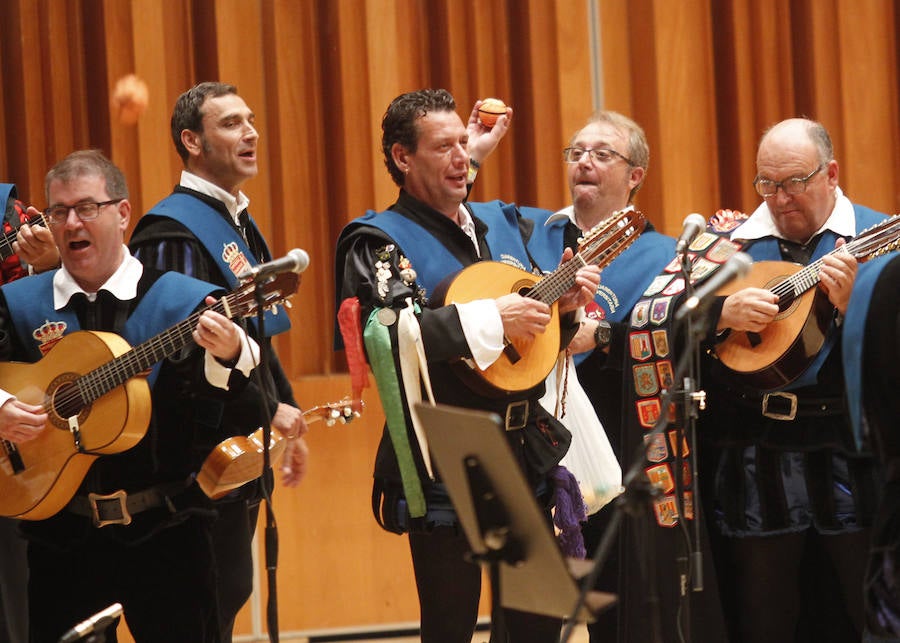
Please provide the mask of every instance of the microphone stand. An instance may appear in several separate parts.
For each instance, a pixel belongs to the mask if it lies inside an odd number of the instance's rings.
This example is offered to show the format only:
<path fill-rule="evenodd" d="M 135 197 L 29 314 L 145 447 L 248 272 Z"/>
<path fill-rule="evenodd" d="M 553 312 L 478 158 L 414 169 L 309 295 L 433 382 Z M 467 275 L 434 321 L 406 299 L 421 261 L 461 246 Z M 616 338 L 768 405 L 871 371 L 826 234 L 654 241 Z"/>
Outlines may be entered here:
<path fill-rule="evenodd" d="M 623 475 L 623 493 L 616 499 L 613 514 L 592 559 L 591 572 L 582 579 L 579 595 L 561 634 L 560 643 L 568 643 L 587 594 L 593 587 L 608 557 L 617 533 L 621 527 L 623 514 L 627 514 L 652 535 L 653 524 L 648 524 L 648 509 L 652 510 L 652 502 L 663 493 L 651 484 L 644 473 L 645 459 L 645 440 L 638 444 L 628 468 Z M 685 428 L 689 430 L 693 457 L 692 464 L 696 462 L 696 427 L 697 409 L 705 409 L 705 392 L 695 390 L 696 373 L 699 373 L 699 338 L 695 334 L 695 327 L 703 328 L 703 324 L 696 324 L 691 313 L 685 323 L 687 334 L 685 349 L 681 352 L 674 369 L 673 382 L 684 381 L 683 390 L 666 389 L 661 396 L 661 413 L 651 430 L 643 436 L 649 440 L 663 433 L 668 426 L 668 408 L 676 395 L 683 395 L 685 409 Z M 692 547 L 689 533 L 686 537 L 690 553 L 680 579 L 680 594 L 686 600 L 689 581 L 693 592 L 703 591 L 702 570 L 702 553 L 700 549 L 700 521 L 699 488 L 696 467 L 692 466 L 692 475 L 694 487 L 694 539 L 696 544 Z M 679 525 L 687 532 L 683 499 L 683 476 L 681 466 L 681 450 L 683 432 L 679 431 L 675 470 L 673 474 L 676 482 L 676 499 L 679 515 Z M 685 252 L 682 256 L 682 270 L 685 280 L 685 299 L 694 293 L 690 277 L 691 264 Z M 661 628 L 659 610 L 654 608 L 650 616 L 653 621 L 651 643 L 661 642 Z M 652 546 L 648 548 L 644 569 L 649 574 L 655 574 Z M 689 630 L 682 630 L 684 641 L 690 641 L 689 617 L 684 619 Z M 650 601 L 658 604 L 658 596 L 651 596 Z"/>
<path fill-rule="evenodd" d="M 271 432 L 271 417 L 268 411 L 269 407 L 267 403 L 269 399 L 276 400 L 275 396 L 269 385 L 269 378 L 264 376 L 269 372 L 268 351 L 264 345 L 266 341 L 265 328 L 265 297 L 262 284 L 265 280 L 255 279 L 254 295 L 257 306 L 257 325 L 260 342 L 260 360 L 254 375 L 261 393 L 261 413 L 263 437 L 263 468 L 260 482 L 266 507 L 265 546 L 265 559 L 268 595 L 267 602 L 267 627 L 270 643 L 279 643 L 279 632 L 277 604 L 277 580 L 276 575 L 278 555 L 278 536 L 276 520 L 272 503 L 272 494 L 274 487 L 274 474 L 271 464 L 270 450 Z"/>
<path fill-rule="evenodd" d="M 701 544 L 701 535 L 700 516 L 702 511 L 701 492 L 699 481 L 697 423 L 699 412 L 706 409 L 706 392 L 701 389 L 700 374 L 700 341 L 706 324 L 697 324 L 692 313 L 686 318 L 686 342 L 685 351 L 690 354 L 688 374 L 685 379 L 684 404 L 684 429 L 688 434 L 690 445 L 690 453 L 689 462 L 692 468 L 694 522 L 693 545 L 691 549 L 691 565 L 692 591 L 697 592 L 703 591 L 704 587 Z M 685 280 L 685 299 L 692 297 L 694 289 L 690 278 L 692 266 L 686 252 L 682 260 L 682 270 Z M 706 318 L 705 311 L 698 321 L 704 322 Z M 684 502 L 680 496 L 679 501 Z"/>

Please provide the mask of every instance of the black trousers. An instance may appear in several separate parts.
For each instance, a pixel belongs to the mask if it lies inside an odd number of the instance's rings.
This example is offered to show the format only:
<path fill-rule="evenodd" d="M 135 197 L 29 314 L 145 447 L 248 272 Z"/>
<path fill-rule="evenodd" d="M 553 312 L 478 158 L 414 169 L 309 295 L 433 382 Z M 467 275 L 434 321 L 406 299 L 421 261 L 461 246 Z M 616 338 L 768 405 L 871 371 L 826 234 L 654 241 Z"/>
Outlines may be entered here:
<path fill-rule="evenodd" d="M 482 572 L 480 566 L 464 559 L 470 548 L 460 528 L 440 526 L 428 533 L 410 533 L 409 539 L 421 611 L 421 639 L 423 643 L 470 643 L 474 632 L 481 589 Z M 509 643 L 556 643 L 559 639 L 562 620 L 507 609 L 504 614 Z"/>
<path fill-rule="evenodd" d="M 252 540 L 257 524 L 260 503 L 255 500 L 238 499 L 220 502 L 216 506 L 218 517 L 213 525 L 213 537 L 216 566 L 220 626 L 223 643 L 231 643 L 235 618 L 240 610 L 252 594 L 253 582 Z"/>
<path fill-rule="evenodd" d="M 26 542 L 17 532 L 18 521 L 6 518 L 0 518 L 0 643 L 18 643 L 27 640 L 27 585 L 28 573 L 26 557 Z"/>
<path fill-rule="evenodd" d="M 720 580 L 733 583 L 734 591 L 728 617 L 733 625 L 737 640 L 744 643 L 802 643 L 816 641 L 860 641 L 863 629 L 863 579 L 869 548 L 869 530 L 837 535 L 823 535 L 810 528 L 804 532 L 758 538 L 725 538 L 725 549 L 728 559 Z"/>
<path fill-rule="evenodd" d="M 219 639 L 212 546 L 208 520 L 194 516 L 176 525 L 163 529 L 138 545 L 125 545 L 109 537 L 112 526 L 94 530 L 83 544 L 63 549 L 34 540 L 28 544 L 30 636 L 31 643 L 56 643 L 61 635 L 76 624 L 116 602 L 122 603 L 130 631 L 138 643 L 218 643 Z M 107 641 L 116 643 L 115 632 L 108 632 Z"/>

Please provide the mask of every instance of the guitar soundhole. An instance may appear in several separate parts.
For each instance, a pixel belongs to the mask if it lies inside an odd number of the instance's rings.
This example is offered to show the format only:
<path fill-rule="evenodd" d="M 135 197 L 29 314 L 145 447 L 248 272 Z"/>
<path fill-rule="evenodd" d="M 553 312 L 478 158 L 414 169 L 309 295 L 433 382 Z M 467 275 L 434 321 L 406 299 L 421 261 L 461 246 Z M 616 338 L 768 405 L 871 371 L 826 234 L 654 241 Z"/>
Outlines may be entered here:
<path fill-rule="evenodd" d="M 49 403 L 47 407 L 51 409 L 50 420 L 58 429 L 69 430 L 68 418 L 78 415 L 79 424 L 83 422 L 89 413 L 90 407 L 84 405 L 81 394 L 76 384 L 79 375 L 75 373 L 66 373 L 54 379 L 49 388 Z"/>
<path fill-rule="evenodd" d="M 796 300 L 794 293 L 791 292 L 779 298 L 779 313 L 784 313 L 792 307 Z"/>

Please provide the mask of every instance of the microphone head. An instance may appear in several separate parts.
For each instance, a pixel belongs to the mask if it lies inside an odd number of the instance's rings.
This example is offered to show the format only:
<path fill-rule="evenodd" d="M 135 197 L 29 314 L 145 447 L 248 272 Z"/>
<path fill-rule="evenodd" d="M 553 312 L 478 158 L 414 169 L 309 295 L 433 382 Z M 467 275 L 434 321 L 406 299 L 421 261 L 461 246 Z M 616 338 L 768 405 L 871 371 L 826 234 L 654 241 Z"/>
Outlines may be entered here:
<path fill-rule="evenodd" d="M 684 219 L 682 232 L 676 243 L 676 254 L 682 254 L 706 226 L 706 219 L 700 213 L 691 213 Z"/>
<path fill-rule="evenodd" d="M 683 227 L 686 228 L 689 226 L 691 227 L 695 227 L 702 230 L 706 227 L 707 223 L 706 218 L 702 214 L 696 213 L 692 213 L 687 215 L 683 222 Z"/>
<path fill-rule="evenodd" d="M 310 261 L 308 253 L 304 250 L 299 248 L 294 248 L 286 254 L 294 260 L 295 266 L 292 271 L 296 273 L 300 273 L 304 271 L 308 268 Z"/>

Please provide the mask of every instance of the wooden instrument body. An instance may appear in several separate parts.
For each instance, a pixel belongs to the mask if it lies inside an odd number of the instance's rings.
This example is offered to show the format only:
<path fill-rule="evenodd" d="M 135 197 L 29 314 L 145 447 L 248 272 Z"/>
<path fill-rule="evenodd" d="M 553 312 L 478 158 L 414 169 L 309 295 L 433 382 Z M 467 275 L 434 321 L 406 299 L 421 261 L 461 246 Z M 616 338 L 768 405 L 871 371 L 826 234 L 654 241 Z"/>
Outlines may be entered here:
<path fill-rule="evenodd" d="M 262 426 L 249 435 L 231 437 L 219 443 L 205 459 L 197 476 L 197 482 L 206 495 L 213 499 L 218 499 L 235 489 L 263 475 L 265 445 Z M 360 415 L 363 407 L 362 400 L 345 398 L 339 402 L 317 406 L 303 412 L 307 425 L 320 419 L 330 426 L 337 422 L 348 423 Z M 288 441 L 279 430 L 272 426 L 269 443 L 270 463 L 273 467 L 282 459 Z"/>
<path fill-rule="evenodd" d="M 150 390 L 145 378 L 136 376 L 84 407 L 78 413 L 81 449 L 77 447 L 67 419 L 61 415 L 54 401 L 66 383 L 100 366 L 130 349 L 129 344 L 116 334 L 102 332 L 78 331 L 65 336 L 38 362 L 32 364 L 12 362 L 0 363 L 0 387 L 28 404 L 44 405 L 50 417 L 46 427 L 35 439 L 14 446 L 25 467 L 16 473 L 8 449 L 0 449 L 0 515 L 35 520 L 48 518 L 64 507 L 71 499 L 94 460 L 100 455 L 120 453 L 136 445 L 145 435 L 151 416 Z"/>
<path fill-rule="evenodd" d="M 520 358 L 514 361 L 512 349 L 504 351 L 497 360 L 486 369 L 480 369 L 469 360 L 458 362 L 457 372 L 474 388 L 488 394 L 502 395 L 530 389 L 542 381 L 553 368 L 560 350 L 560 327 L 558 319 L 558 306 L 555 301 L 551 306 L 551 314 L 553 318 L 544 331 L 532 341 L 510 341 L 511 345 Z M 512 293 L 524 294 L 539 281 L 540 277 L 507 264 L 486 261 L 473 264 L 457 274 L 446 290 L 443 299 L 446 304 L 464 303 L 478 299 L 494 299 Z"/>
<path fill-rule="evenodd" d="M 782 387 L 796 379 L 809 365 L 823 347 L 827 333 L 832 324 L 834 309 L 823 292 L 817 286 L 784 301 L 779 300 L 779 315 L 760 333 L 732 331 L 724 341 L 716 347 L 716 354 L 723 365 L 740 377 L 742 383 L 764 390 Z M 753 264 L 748 275 L 731 283 L 716 294 L 727 296 L 748 287 L 770 289 L 804 268 L 799 264 L 776 261 L 761 261 Z"/>

